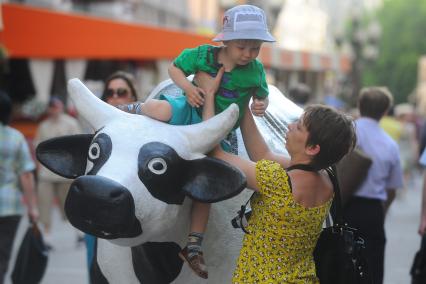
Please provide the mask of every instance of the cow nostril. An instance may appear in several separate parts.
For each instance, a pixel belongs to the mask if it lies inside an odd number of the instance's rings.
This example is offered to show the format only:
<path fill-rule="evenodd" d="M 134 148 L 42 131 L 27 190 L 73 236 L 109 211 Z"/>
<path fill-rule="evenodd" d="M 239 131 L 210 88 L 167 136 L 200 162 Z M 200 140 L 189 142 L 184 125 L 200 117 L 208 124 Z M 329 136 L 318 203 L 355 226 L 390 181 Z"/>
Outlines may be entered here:
<path fill-rule="evenodd" d="M 110 195 L 111 198 L 117 198 L 121 196 L 122 195 L 122 191 L 120 190 L 115 190 L 111 192 Z"/>

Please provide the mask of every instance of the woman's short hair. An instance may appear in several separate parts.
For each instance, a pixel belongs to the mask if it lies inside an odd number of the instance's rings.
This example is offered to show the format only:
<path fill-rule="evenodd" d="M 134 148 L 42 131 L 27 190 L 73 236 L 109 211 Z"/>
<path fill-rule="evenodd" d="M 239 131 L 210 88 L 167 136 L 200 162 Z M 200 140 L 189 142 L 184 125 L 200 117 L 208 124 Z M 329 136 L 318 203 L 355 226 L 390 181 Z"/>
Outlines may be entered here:
<path fill-rule="evenodd" d="M 347 153 L 353 149 L 356 144 L 356 134 L 353 120 L 347 115 L 331 107 L 322 105 L 311 105 L 306 108 L 303 117 L 303 123 L 309 133 L 306 146 L 311 146 L 320 145 L 320 152 L 314 157 L 311 163 L 316 169 L 324 169 L 340 161 Z"/>
<path fill-rule="evenodd" d="M 112 80 L 119 79 L 120 79 L 124 80 L 130 89 L 131 90 L 131 94 L 136 102 L 138 98 L 135 86 L 135 81 L 133 75 L 127 72 L 121 71 L 117 71 L 113 73 L 105 80 L 104 85 L 104 91 L 103 91 L 101 99 L 106 102 L 107 96 L 106 91 L 107 91 L 109 84 Z"/>
<path fill-rule="evenodd" d="M 372 118 L 376 120 L 380 120 L 386 113 L 393 103 L 393 97 L 388 88 L 384 87 L 372 86 L 374 87 L 366 87 L 361 89 L 358 99 L 358 105 L 361 116 Z"/>
<path fill-rule="evenodd" d="M 10 97 L 4 92 L 0 90 L 0 123 L 7 126 L 10 121 L 11 116 L 12 112 L 12 103 Z"/>

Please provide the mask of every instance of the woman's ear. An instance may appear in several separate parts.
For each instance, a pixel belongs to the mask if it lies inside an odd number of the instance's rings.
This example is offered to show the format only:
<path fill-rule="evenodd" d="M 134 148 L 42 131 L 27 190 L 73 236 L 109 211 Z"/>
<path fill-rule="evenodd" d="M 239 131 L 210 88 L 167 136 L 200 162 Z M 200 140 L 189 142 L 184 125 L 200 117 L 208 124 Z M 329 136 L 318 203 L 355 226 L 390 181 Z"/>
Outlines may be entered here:
<path fill-rule="evenodd" d="M 320 151 L 320 147 L 317 143 L 316 145 L 310 145 L 305 148 L 305 153 L 310 156 L 314 156 L 318 154 Z"/>

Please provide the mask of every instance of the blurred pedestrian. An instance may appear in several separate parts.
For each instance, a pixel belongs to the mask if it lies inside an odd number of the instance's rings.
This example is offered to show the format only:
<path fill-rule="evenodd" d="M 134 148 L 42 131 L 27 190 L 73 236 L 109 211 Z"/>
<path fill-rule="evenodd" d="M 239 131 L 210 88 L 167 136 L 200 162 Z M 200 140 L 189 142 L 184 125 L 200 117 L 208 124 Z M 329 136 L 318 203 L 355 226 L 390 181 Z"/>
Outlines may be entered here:
<path fill-rule="evenodd" d="M 423 236 L 426 235 L 426 149 L 423 151 L 419 160 L 420 165 L 424 167 L 423 176 L 422 193 L 421 214 L 419 229 L 419 234 Z"/>
<path fill-rule="evenodd" d="M 311 93 L 311 88 L 307 85 L 303 83 L 297 83 L 296 85 L 292 86 L 289 90 L 289 99 L 293 101 L 295 103 L 302 108 L 304 108 L 311 98 L 312 94 Z"/>
<path fill-rule="evenodd" d="M 399 141 L 399 147 L 401 158 L 401 164 L 403 169 L 404 177 L 406 184 L 411 182 L 412 173 L 415 168 L 417 164 L 418 156 L 418 148 L 417 133 L 415 121 L 415 117 L 414 108 L 411 104 L 407 103 L 395 105 L 395 116 L 397 120 L 401 123 L 402 127 L 401 135 Z"/>
<path fill-rule="evenodd" d="M 32 220 L 37 221 L 38 217 L 37 202 L 34 190 L 34 176 L 35 164 L 31 157 L 28 145 L 24 137 L 19 131 L 8 126 L 12 111 L 12 104 L 10 99 L 6 93 L 0 91 L 0 284 L 3 283 L 9 260 L 11 253 L 13 243 L 18 225 L 23 214 L 25 214 L 24 206 L 21 199 L 23 193 L 29 216 Z"/>
<path fill-rule="evenodd" d="M 397 144 L 379 125 L 379 121 L 387 112 L 391 106 L 393 101 L 392 95 L 386 87 L 370 87 L 361 89 L 358 99 L 358 105 L 361 117 L 355 120 L 357 136 L 357 146 L 372 159 L 372 164 L 369 169 L 367 176 L 357 192 L 348 201 L 344 208 L 344 217 L 349 226 L 358 228 L 360 234 L 365 240 L 365 255 L 375 284 L 381 284 L 383 281 L 384 267 L 384 256 L 386 239 L 384 225 L 385 215 L 395 196 L 395 191 L 403 186 L 403 177 L 398 148 Z"/>
<path fill-rule="evenodd" d="M 45 241 L 47 246 L 51 248 L 52 246 L 51 232 L 52 228 L 52 207 L 54 203 L 54 200 L 58 202 L 58 206 L 62 219 L 66 220 L 64 209 L 64 206 L 67 194 L 72 181 L 64 178 L 52 172 L 39 163 L 38 164 L 38 185 L 37 183 L 40 217 L 40 221 L 43 227 Z M 34 142 L 36 147 L 41 142 L 53 138 L 61 136 L 77 134 L 81 133 L 81 129 L 77 120 L 64 112 L 64 104 L 58 97 L 51 97 L 48 104 L 47 114 L 47 118 L 41 122 L 37 130 Z"/>
<path fill-rule="evenodd" d="M 403 128 L 403 126 L 401 122 L 395 118 L 394 111 L 394 107 L 391 107 L 388 112 L 380 121 L 380 125 L 388 135 L 398 143 L 399 143 L 402 134 Z"/>

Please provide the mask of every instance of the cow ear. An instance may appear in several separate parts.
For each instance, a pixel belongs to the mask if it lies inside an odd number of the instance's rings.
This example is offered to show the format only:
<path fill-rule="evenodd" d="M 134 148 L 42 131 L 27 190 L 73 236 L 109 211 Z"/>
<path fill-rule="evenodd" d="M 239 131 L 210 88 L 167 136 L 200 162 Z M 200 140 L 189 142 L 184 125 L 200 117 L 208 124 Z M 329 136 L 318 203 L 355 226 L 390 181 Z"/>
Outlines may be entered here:
<path fill-rule="evenodd" d="M 85 174 L 87 159 L 87 153 L 91 142 L 95 134 L 80 134 L 78 135 L 63 136 L 44 141 L 39 144 L 36 149 L 36 156 L 40 163 L 53 172 L 63 177 L 73 179 Z"/>
<path fill-rule="evenodd" d="M 182 189 L 183 193 L 196 200 L 201 202 L 210 203 L 218 202 L 232 197 L 240 193 L 246 186 L 246 178 L 242 172 L 236 168 L 225 162 L 214 158 L 206 157 L 202 159 L 188 161 L 187 180 Z"/>

